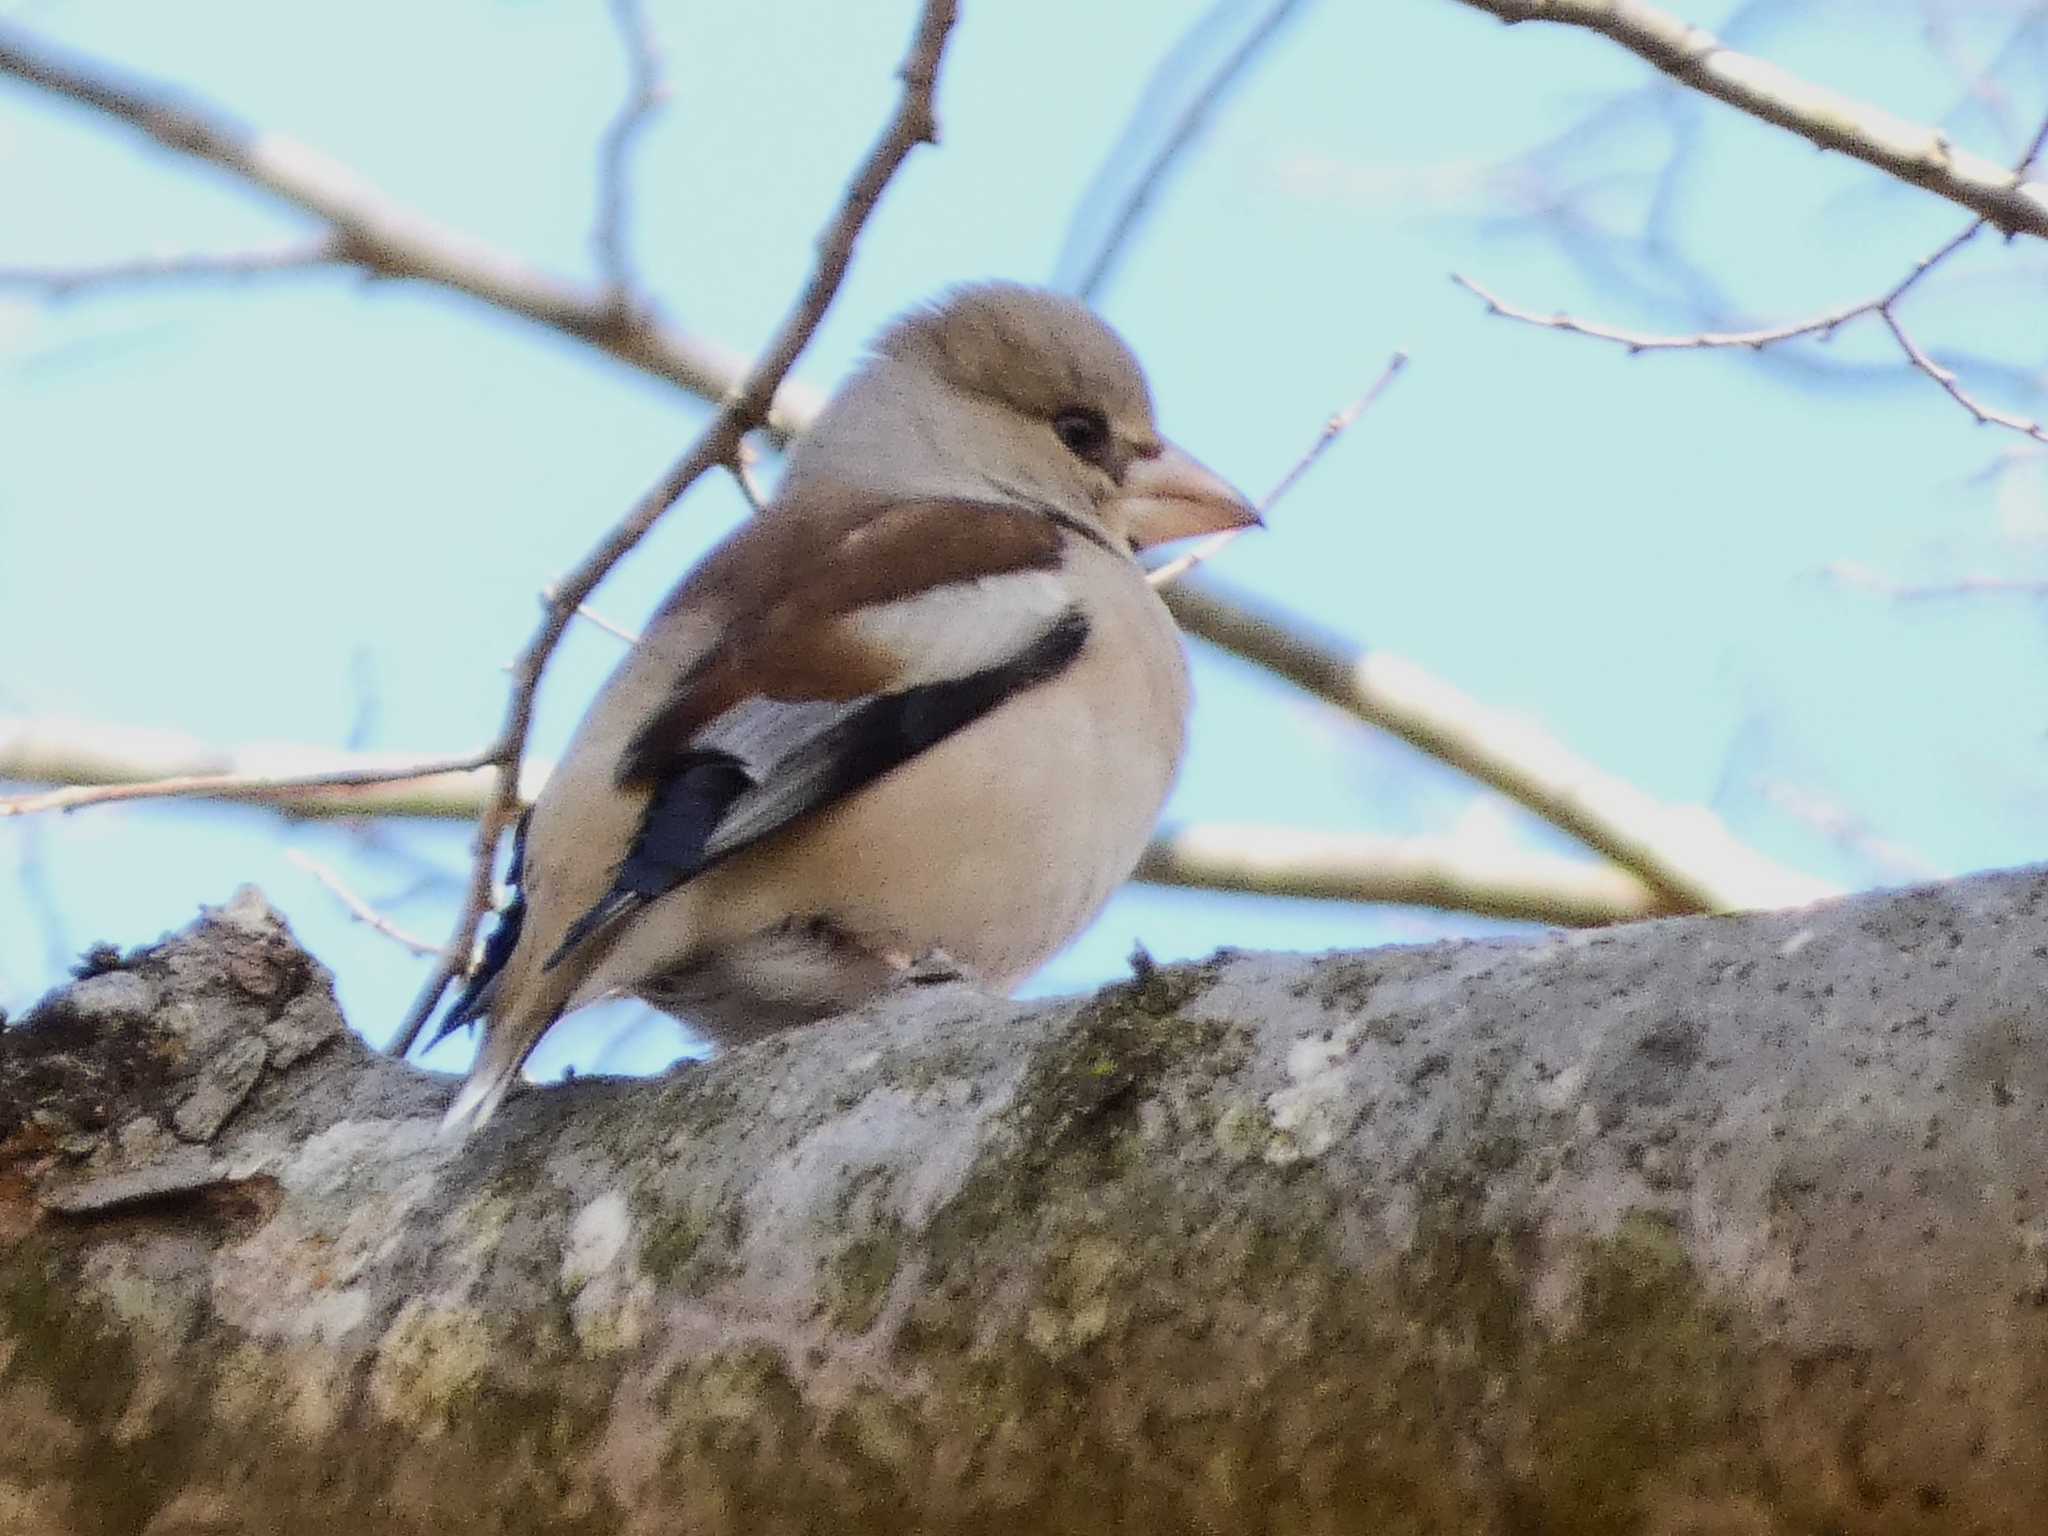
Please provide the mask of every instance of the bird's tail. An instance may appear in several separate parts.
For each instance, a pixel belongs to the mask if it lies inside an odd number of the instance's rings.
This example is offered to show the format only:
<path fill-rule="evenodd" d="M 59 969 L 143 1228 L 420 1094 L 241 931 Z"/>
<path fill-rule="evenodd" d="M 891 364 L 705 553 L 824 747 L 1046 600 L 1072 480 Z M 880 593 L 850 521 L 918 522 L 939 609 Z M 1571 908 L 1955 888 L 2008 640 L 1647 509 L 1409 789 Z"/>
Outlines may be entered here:
<path fill-rule="evenodd" d="M 463 1140 L 487 1123 L 518 1076 L 521 1058 L 507 1050 L 494 1050 L 502 1036 L 487 1035 L 474 1066 L 446 1112 L 440 1128 L 443 1137 Z"/>
<path fill-rule="evenodd" d="M 516 967 L 523 975 L 508 974 L 491 1003 L 479 1050 L 467 1077 L 445 1113 L 440 1132 L 446 1137 L 463 1138 L 484 1127 L 517 1081 L 525 1058 L 566 1006 L 576 977 L 558 971 L 537 973 L 533 966 Z"/>

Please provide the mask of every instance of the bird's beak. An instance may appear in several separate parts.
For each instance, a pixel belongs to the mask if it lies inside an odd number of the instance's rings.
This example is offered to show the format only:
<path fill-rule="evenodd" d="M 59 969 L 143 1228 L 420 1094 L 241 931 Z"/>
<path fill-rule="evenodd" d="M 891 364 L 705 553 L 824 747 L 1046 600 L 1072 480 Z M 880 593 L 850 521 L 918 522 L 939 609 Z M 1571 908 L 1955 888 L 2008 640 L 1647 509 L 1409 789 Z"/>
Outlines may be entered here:
<path fill-rule="evenodd" d="M 1185 538 L 1261 525 L 1261 520 L 1255 507 L 1227 481 L 1172 444 L 1166 444 L 1158 454 L 1132 462 L 1116 500 L 1116 514 L 1135 548 L 1141 549 Z"/>

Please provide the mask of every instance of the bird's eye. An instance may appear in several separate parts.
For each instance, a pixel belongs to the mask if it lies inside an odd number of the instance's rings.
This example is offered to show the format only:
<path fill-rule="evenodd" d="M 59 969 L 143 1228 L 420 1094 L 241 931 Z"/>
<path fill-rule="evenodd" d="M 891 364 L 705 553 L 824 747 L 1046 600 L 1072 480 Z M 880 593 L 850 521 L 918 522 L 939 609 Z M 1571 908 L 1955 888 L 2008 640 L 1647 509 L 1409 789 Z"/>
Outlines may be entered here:
<path fill-rule="evenodd" d="M 1105 466 L 1110 445 L 1109 427 L 1102 413 L 1094 409 L 1076 407 L 1063 410 L 1053 420 L 1053 429 L 1061 441 L 1075 456 L 1098 466 Z"/>

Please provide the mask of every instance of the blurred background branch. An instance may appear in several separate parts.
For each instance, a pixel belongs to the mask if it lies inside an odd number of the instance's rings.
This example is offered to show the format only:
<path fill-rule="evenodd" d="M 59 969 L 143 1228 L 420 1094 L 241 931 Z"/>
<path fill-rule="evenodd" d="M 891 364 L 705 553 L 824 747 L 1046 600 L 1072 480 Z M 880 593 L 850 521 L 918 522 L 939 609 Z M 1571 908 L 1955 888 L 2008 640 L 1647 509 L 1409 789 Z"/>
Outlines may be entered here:
<path fill-rule="evenodd" d="M 1591 926 L 1704 909 L 1690 897 L 1664 892 L 1622 867 L 1455 839 L 1348 837 L 1279 825 L 1184 826 L 1163 830 L 1147 853 L 1136 878 L 1158 884 L 1328 900 L 1391 902 L 1567 926 Z M 63 784 L 69 790 L 0 802 L 0 816 L 149 798 L 207 796 L 212 782 L 220 798 L 294 818 L 377 818 L 473 821 L 485 813 L 493 790 L 487 768 L 448 774 L 440 761 L 420 760 L 412 772 L 392 754 L 356 755 L 309 747 L 221 749 L 171 735 L 84 721 L 0 720 L 0 780 Z M 361 919 L 370 911 L 331 871 L 298 853 L 293 860 L 313 873 Z M 522 779 L 526 799 L 537 793 L 551 765 L 528 759 Z M 251 770 L 255 763 L 326 765 L 319 776 Z M 1823 894 L 1823 887 L 1785 887 L 1759 892 L 1782 897 Z M 439 955 L 440 946 L 393 934 L 415 951 Z M 1438 718 L 1433 730 L 1446 739 L 1460 733 L 1451 722 Z M 202 775 L 209 766 L 222 775 L 210 781 Z"/>
<path fill-rule="evenodd" d="M 1270 615 L 1247 598 L 1224 599 L 1202 588 L 1180 586 L 1161 593 L 1186 632 L 1256 663 L 1330 705 L 1392 735 L 1498 791 L 1644 881 L 1672 911 L 1723 911 L 1794 905 L 1832 894 L 1833 887 L 1781 867 L 1744 847 L 1711 814 L 1696 808 L 1669 808 L 1576 755 L 1535 725 L 1487 708 L 1405 658 L 1379 651 L 1357 652 L 1290 619 Z"/>
<path fill-rule="evenodd" d="M 1943 131 L 1895 115 L 1724 44 L 1710 32 L 1641 0 L 1460 0 L 1507 23 L 1546 21 L 1596 32 L 1646 61 L 1684 86 L 1800 136 L 1820 148 L 1838 151 L 1971 211 L 2005 233 L 2048 237 L 2048 184 L 2029 179 L 2028 166 L 2016 171 L 1958 146 Z"/>
<path fill-rule="evenodd" d="M 613 17 L 627 59 L 628 81 L 624 100 L 600 142 L 597 173 L 597 215 L 592 237 L 593 253 L 615 308 L 626 316 L 635 305 L 637 288 L 628 248 L 628 223 L 631 201 L 629 175 L 632 147 L 666 100 L 658 46 L 641 0 L 610 0 Z"/>
<path fill-rule="evenodd" d="M 1178 164 L 1199 141 L 1207 124 L 1303 7 L 1302 0 L 1269 0 L 1246 19 L 1242 0 L 1219 0 L 1173 44 L 1142 88 L 1134 110 L 1075 207 L 1053 277 L 1053 285 L 1092 301 L 1109 282 Z M 1204 69 L 1208 54 L 1217 58 Z"/>

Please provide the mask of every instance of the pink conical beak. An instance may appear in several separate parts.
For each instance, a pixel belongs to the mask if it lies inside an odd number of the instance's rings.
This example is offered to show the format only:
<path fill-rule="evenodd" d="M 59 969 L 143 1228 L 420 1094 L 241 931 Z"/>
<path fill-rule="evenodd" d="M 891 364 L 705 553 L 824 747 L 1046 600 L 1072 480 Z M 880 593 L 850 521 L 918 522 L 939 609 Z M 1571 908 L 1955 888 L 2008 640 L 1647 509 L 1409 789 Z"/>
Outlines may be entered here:
<path fill-rule="evenodd" d="M 1117 500 L 1122 522 L 1135 547 L 1142 549 L 1185 538 L 1256 526 L 1262 522 L 1255 507 L 1227 481 L 1175 446 L 1166 443 L 1157 455 L 1135 461 L 1129 468 Z"/>

